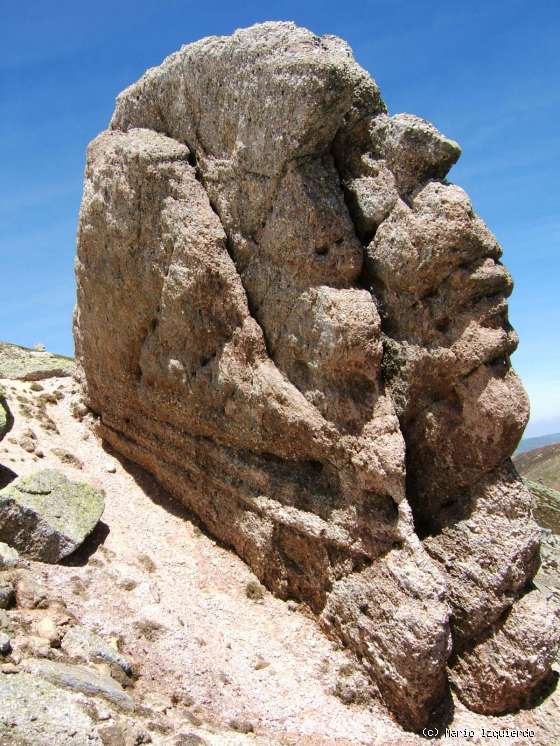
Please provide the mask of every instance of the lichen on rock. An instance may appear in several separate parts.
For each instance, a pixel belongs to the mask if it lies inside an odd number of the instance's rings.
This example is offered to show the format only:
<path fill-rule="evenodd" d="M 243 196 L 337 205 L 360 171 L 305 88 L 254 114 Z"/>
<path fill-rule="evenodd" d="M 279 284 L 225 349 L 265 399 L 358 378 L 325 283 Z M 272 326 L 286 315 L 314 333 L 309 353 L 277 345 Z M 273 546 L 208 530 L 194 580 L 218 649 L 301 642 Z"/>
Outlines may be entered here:
<path fill-rule="evenodd" d="M 76 550 L 94 529 L 104 511 L 104 496 L 88 484 L 72 482 L 63 474 L 55 470 L 44 470 L 16 480 L 0 491 L 0 539 L 29 558 L 51 563 L 56 563 Z"/>
<path fill-rule="evenodd" d="M 389 116 L 375 81 L 355 62 L 346 43 L 332 36 L 318 37 L 290 23 L 268 23 L 185 46 L 120 95 L 110 127 L 89 146 L 78 238 L 75 334 L 78 369 L 86 406 L 98 415 L 100 435 L 119 452 L 147 468 L 223 542 L 233 547 L 274 594 L 306 603 L 326 629 L 357 653 L 385 703 L 405 727 L 421 728 L 444 697 L 450 680 L 468 704 L 474 690 L 479 711 L 503 711 L 533 694 L 549 673 L 554 638 L 532 629 L 525 649 L 504 630 L 537 567 L 539 542 L 528 494 L 508 461 L 527 420 L 526 396 L 508 361 L 518 341 L 507 320 L 506 299 L 512 288 L 496 239 L 475 213 L 464 191 L 444 180 L 461 149 L 427 122 L 411 115 Z M 475 685 L 486 660 L 499 675 L 499 656 L 487 646 L 490 633 L 524 674 L 499 690 Z M 543 663 L 537 670 L 523 663 L 535 653 Z"/>

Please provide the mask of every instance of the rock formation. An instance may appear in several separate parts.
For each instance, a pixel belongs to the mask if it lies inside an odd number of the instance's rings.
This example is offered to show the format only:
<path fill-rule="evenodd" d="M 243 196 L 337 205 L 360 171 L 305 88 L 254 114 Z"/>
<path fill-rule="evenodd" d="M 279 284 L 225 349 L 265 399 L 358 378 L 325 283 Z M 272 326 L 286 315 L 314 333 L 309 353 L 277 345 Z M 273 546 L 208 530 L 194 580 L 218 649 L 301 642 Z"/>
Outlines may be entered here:
<path fill-rule="evenodd" d="M 481 712 L 500 712 L 527 702 L 549 675 L 557 636 L 544 600 L 529 585 L 538 565 L 539 533 L 531 517 L 531 498 L 508 460 L 527 422 L 527 398 L 508 361 L 517 339 L 508 323 L 505 299 L 512 288 L 495 238 L 475 214 L 464 191 L 444 180 L 461 150 L 432 126 L 413 115 L 388 116 L 377 86 L 338 37 L 318 37 L 289 23 L 267 23 L 224 37 L 212 37 L 184 47 L 120 95 L 110 127 L 89 146 L 78 238 L 75 345 L 86 404 L 99 416 L 99 432 L 116 450 L 147 468 L 219 538 L 237 552 L 276 595 L 306 602 L 326 629 L 357 653 L 386 703 L 405 727 L 421 728 L 451 682 L 467 705 Z M 540 630 L 533 625 L 537 613 L 548 621 Z"/>

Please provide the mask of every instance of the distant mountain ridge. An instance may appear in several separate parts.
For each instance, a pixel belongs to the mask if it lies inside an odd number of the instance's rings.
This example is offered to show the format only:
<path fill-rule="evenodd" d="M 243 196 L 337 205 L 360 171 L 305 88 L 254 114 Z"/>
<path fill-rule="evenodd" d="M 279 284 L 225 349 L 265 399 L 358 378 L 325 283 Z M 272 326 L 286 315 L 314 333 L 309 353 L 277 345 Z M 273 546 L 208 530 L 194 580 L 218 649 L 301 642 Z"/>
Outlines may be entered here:
<path fill-rule="evenodd" d="M 560 432 L 546 435 L 527 438 L 523 438 L 520 442 L 518 448 L 516 449 L 515 456 L 517 456 L 522 453 L 549 445 L 560 443 Z"/>
<path fill-rule="evenodd" d="M 560 492 L 560 442 L 516 454 L 514 461 L 516 468 L 523 479 L 539 484 L 547 488 Z"/>

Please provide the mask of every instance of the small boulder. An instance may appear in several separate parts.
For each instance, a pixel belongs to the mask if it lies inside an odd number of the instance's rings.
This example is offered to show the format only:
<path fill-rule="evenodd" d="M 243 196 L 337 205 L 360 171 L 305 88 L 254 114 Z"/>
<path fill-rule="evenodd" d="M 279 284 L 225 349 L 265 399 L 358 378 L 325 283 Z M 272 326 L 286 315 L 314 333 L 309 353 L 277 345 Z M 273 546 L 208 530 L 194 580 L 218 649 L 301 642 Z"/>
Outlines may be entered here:
<path fill-rule="evenodd" d="M 11 607 L 15 599 L 15 594 L 13 584 L 10 580 L 0 578 L 0 609 L 6 609 Z"/>
<path fill-rule="evenodd" d="M 11 651 L 11 643 L 10 638 L 5 632 L 0 632 L 0 655 L 3 656 L 9 655 Z"/>
<path fill-rule="evenodd" d="M 51 644 L 45 639 L 37 635 L 32 635 L 24 638 L 20 645 L 20 652 L 28 657 L 39 658 L 48 658 L 51 654 Z"/>
<path fill-rule="evenodd" d="M 252 600 L 257 601 L 263 601 L 265 594 L 265 589 L 259 582 L 255 580 L 251 580 L 246 584 L 245 591 L 247 597 Z"/>
<path fill-rule="evenodd" d="M 71 665 L 43 659 L 27 659 L 22 662 L 22 668 L 33 675 L 38 676 L 55 685 L 93 696 L 99 696 L 126 710 L 134 710 L 134 704 L 132 699 L 122 688 L 119 683 L 107 675 L 97 670 L 81 665 Z"/>
<path fill-rule="evenodd" d="M 209 742 L 197 735 L 193 733 L 179 733 L 175 738 L 173 742 L 173 746 L 208 746 Z"/>
<path fill-rule="evenodd" d="M 70 629 L 65 635 L 61 645 L 64 652 L 71 657 L 88 662 L 97 662 L 118 666 L 125 674 L 129 675 L 133 674 L 133 666 L 130 660 L 96 633 L 83 626 L 78 625 Z"/>
<path fill-rule="evenodd" d="M 52 617 L 48 616 L 45 616 L 38 620 L 35 626 L 35 629 L 37 636 L 47 641 L 51 647 L 59 647 L 62 634 L 60 629 Z"/>
<path fill-rule="evenodd" d="M 46 608 L 48 604 L 47 592 L 43 584 L 37 579 L 29 573 L 22 573 L 19 577 L 16 584 L 16 598 L 17 606 L 23 609 Z"/>
<path fill-rule="evenodd" d="M 4 543 L 0 541 L 0 570 L 11 569 L 16 567 L 20 563 L 20 559 L 19 554 L 16 550 Z"/>
<path fill-rule="evenodd" d="M 53 448 L 50 452 L 57 456 L 61 462 L 67 465 L 80 470 L 83 468 L 83 462 L 77 457 L 69 451 L 63 448 Z"/>
<path fill-rule="evenodd" d="M 72 482 L 57 470 L 45 470 L 14 481 L 0 492 L 0 539 L 8 543 L 29 558 L 50 563 L 56 563 L 76 550 L 96 526 L 104 510 L 104 498 L 102 494 L 87 484 Z"/>
<path fill-rule="evenodd" d="M 24 450 L 29 453 L 33 453 L 36 449 L 36 445 L 35 441 L 31 438 L 24 435 L 24 436 L 20 438 L 19 442 L 19 446 Z"/>
<path fill-rule="evenodd" d="M 0 609 L 0 632 L 6 633 L 8 636 L 13 635 L 14 631 L 14 626 L 9 614 L 4 610 Z"/>

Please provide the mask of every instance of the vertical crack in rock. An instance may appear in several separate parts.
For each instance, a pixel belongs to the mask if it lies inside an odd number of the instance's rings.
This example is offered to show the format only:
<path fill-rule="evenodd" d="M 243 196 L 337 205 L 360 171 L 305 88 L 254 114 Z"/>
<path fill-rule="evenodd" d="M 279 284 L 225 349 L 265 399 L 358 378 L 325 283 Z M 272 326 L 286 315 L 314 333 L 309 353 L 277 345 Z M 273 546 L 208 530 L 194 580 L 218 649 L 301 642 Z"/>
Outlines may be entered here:
<path fill-rule="evenodd" d="M 385 702 L 405 728 L 421 728 L 445 695 L 450 661 L 452 683 L 470 707 L 494 712 L 527 698 L 548 674 L 552 644 L 535 634 L 540 665 L 517 661 L 523 646 L 512 642 L 511 655 L 525 671 L 499 694 L 480 680 L 481 665 L 499 667 L 499 653 L 543 603 L 533 591 L 512 607 L 535 570 L 538 541 L 528 499 L 508 460 L 524 425 L 524 395 L 507 361 L 517 339 L 507 323 L 505 299 L 512 283 L 498 260 L 500 249 L 459 188 L 441 181 L 460 153 L 457 145 L 411 114 L 389 117 L 375 83 L 355 61 L 347 45 L 335 37 L 318 37 L 289 23 L 269 23 L 185 46 L 119 96 L 110 128 L 90 144 L 78 235 L 76 341 L 80 375 L 90 407 L 100 414 L 100 433 L 120 452 L 147 468 L 221 540 L 233 547 L 274 593 L 306 602 L 324 626 L 358 654 Z"/>

